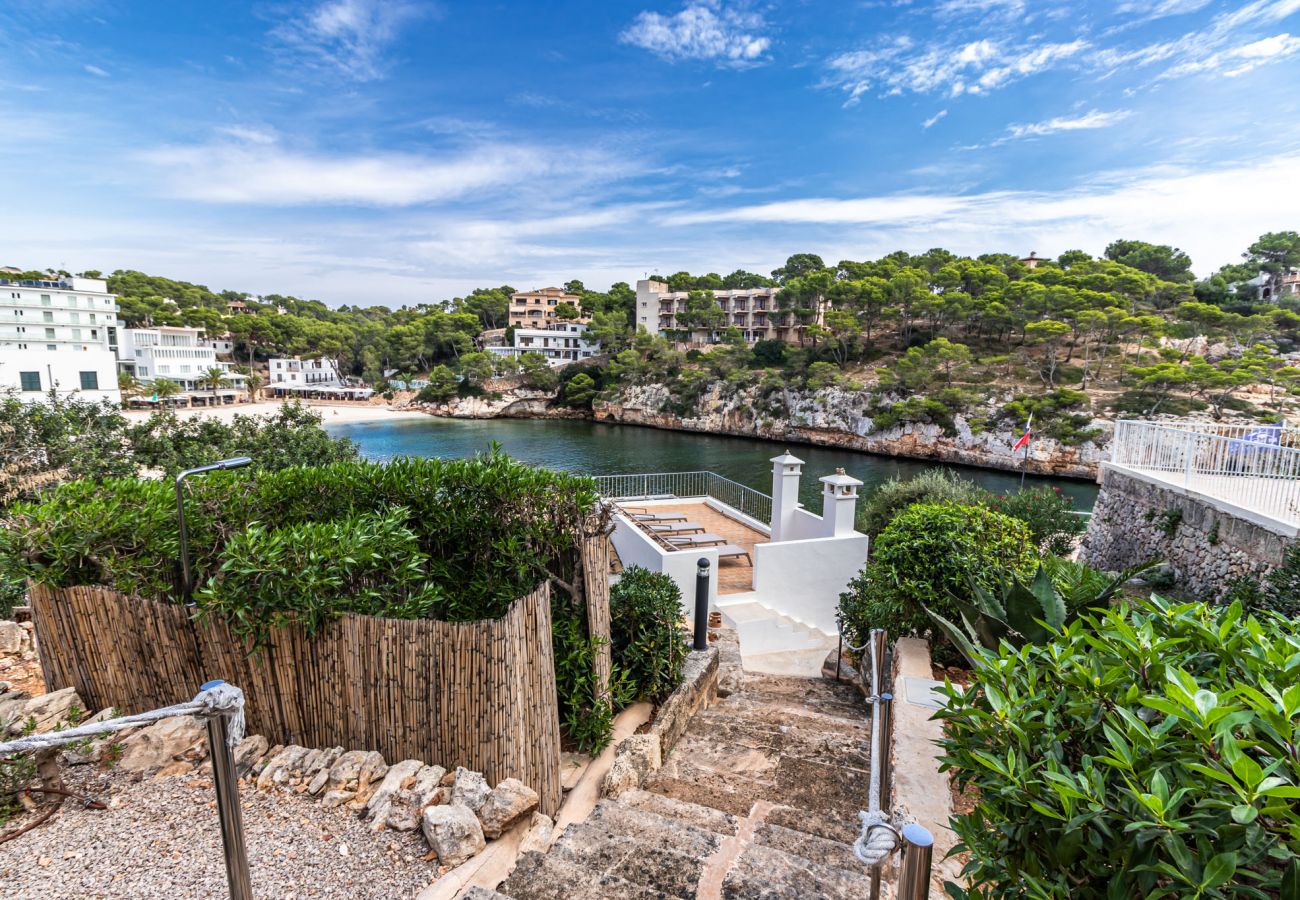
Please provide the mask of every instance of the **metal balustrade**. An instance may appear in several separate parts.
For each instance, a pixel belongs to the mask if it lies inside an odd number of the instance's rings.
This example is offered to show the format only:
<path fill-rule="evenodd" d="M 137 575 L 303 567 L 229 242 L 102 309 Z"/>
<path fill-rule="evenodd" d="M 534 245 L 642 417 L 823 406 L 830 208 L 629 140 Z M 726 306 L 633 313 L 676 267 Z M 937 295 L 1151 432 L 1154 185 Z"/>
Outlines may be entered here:
<path fill-rule="evenodd" d="M 613 500 L 688 498 L 713 498 L 743 514 L 763 523 L 771 522 L 772 497 L 710 471 L 655 473 L 594 476 L 598 489 L 603 497 Z"/>
<path fill-rule="evenodd" d="M 1118 422 L 1111 448 L 1111 463 L 1117 466 L 1146 474 L 1292 526 L 1300 526 L 1300 429 L 1279 425 L 1228 425 L 1194 422 L 1159 423 L 1127 420 Z"/>

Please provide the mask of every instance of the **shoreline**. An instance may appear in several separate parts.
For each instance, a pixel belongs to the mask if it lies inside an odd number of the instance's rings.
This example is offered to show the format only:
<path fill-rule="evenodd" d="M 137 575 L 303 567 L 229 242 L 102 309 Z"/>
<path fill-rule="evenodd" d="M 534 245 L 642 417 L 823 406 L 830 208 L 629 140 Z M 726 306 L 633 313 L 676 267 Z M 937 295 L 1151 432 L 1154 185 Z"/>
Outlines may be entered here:
<path fill-rule="evenodd" d="M 304 407 L 321 415 L 322 427 L 334 424 L 357 424 L 381 421 L 393 421 L 420 418 L 427 415 L 419 411 L 407 409 L 392 409 L 386 405 L 362 403 L 335 404 L 321 403 L 300 403 Z M 299 401 L 264 400 L 253 403 L 241 403 L 227 406 L 201 407 L 173 410 L 174 414 L 180 419 L 209 418 L 228 423 L 237 415 L 244 415 L 262 417 L 273 416 L 287 403 Z M 124 410 L 123 415 L 134 422 L 144 421 L 154 414 L 155 410 Z"/>

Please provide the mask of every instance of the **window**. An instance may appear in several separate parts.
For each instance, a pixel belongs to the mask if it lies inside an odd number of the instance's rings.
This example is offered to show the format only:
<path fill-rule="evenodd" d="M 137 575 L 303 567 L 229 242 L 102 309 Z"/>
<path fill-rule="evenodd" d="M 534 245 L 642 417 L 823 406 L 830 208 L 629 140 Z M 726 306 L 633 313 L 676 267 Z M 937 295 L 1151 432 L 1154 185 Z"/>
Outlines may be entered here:
<path fill-rule="evenodd" d="M 149 372 L 147 367 L 137 367 L 137 374 L 142 377 L 148 376 Z"/>
<path fill-rule="evenodd" d="M 57 351 L 59 345 L 53 344 L 46 344 L 47 351 Z"/>
<path fill-rule="evenodd" d="M 46 340 L 54 340 L 56 337 L 55 328 L 45 328 L 45 336 Z"/>
<path fill-rule="evenodd" d="M 42 390 L 40 373 L 35 371 L 24 371 L 19 373 L 21 390 L 25 392 L 38 392 Z"/>
<path fill-rule="evenodd" d="M 75 312 L 71 312 L 69 315 L 70 317 L 70 321 L 74 323 L 80 323 L 80 318 L 79 313 Z"/>
<path fill-rule="evenodd" d="M 50 295 L 41 295 L 41 306 L 51 306 L 51 299 Z"/>
<path fill-rule="evenodd" d="M 79 373 L 80 379 L 80 385 L 82 390 L 99 390 L 98 375 L 97 371 L 82 371 Z"/>
<path fill-rule="evenodd" d="M 53 314 L 49 311 L 44 311 L 42 319 L 46 322 L 53 322 Z"/>

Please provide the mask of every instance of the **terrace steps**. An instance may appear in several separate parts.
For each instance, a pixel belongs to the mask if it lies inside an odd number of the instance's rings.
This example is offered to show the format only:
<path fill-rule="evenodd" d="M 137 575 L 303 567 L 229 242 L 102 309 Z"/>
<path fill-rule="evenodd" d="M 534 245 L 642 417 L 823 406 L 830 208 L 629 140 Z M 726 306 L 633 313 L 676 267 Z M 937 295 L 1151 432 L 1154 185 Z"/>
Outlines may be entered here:
<path fill-rule="evenodd" d="M 513 873 L 493 891 L 469 895 L 476 900 L 559 900 L 705 898 L 724 900 L 856 900 L 869 895 L 869 874 L 853 857 L 850 845 L 857 835 L 857 810 L 865 806 L 869 728 L 865 706 L 855 689 L 826 680 L 742 674 L 739 689 L 693 717 L 673 752 L 642 787 L 599 802 L 590 817 L 565 829 L 546 852 L 525 853 Z"/>

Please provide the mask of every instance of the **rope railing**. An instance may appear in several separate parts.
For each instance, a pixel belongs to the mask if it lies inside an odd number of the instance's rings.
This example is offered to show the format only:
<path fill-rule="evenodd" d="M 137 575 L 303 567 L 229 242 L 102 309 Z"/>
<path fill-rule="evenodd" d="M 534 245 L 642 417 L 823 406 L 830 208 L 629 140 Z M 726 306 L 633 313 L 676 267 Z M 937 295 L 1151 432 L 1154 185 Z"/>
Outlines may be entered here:
<path fill-rule="evenodd" d="M 218 680 L 202 685 L 198 694 L 191 701 L 127 716 L 122 716 L 58 731 L 27 735 L 0 745 L 0 756 L 20 753 L 45 752 L 83 740 L 112 734 L 176 716 L 190 715 L 206 720 L 213 775 L 231 900 L 252 900 L 253 895 L 244 840 L 233 751 L 244 735 L 245 725 L 244 709 L 245 699 L 241 689 Z"/>
<path fill-rule="evenodd" d="M 902 871 L 897 896 L 903 900 L 923 900 L 929 896 L 931 852 L 933 841 L 928 831 L 917 823 L 905 822 L 891 811 L 892 693 L 886 690 L 886 674 L 893 668 L 887 665 L 887 635 L 884 629 L 872 629 L 867 642 L 858 648 L 848 643 L 849 651 L 856 653 L 868 652 L 861 660 L 870 666 L 861 671 L 863 679 L 871 684 L 866 701 L 871 707 L 870 765 L 867 810 L 859 812 L 861 831 L 852 848 L 855 857 L 870 869 L 870 899 L 879 900 L 883 865 L 897 849 L 903 850 Z"/>

